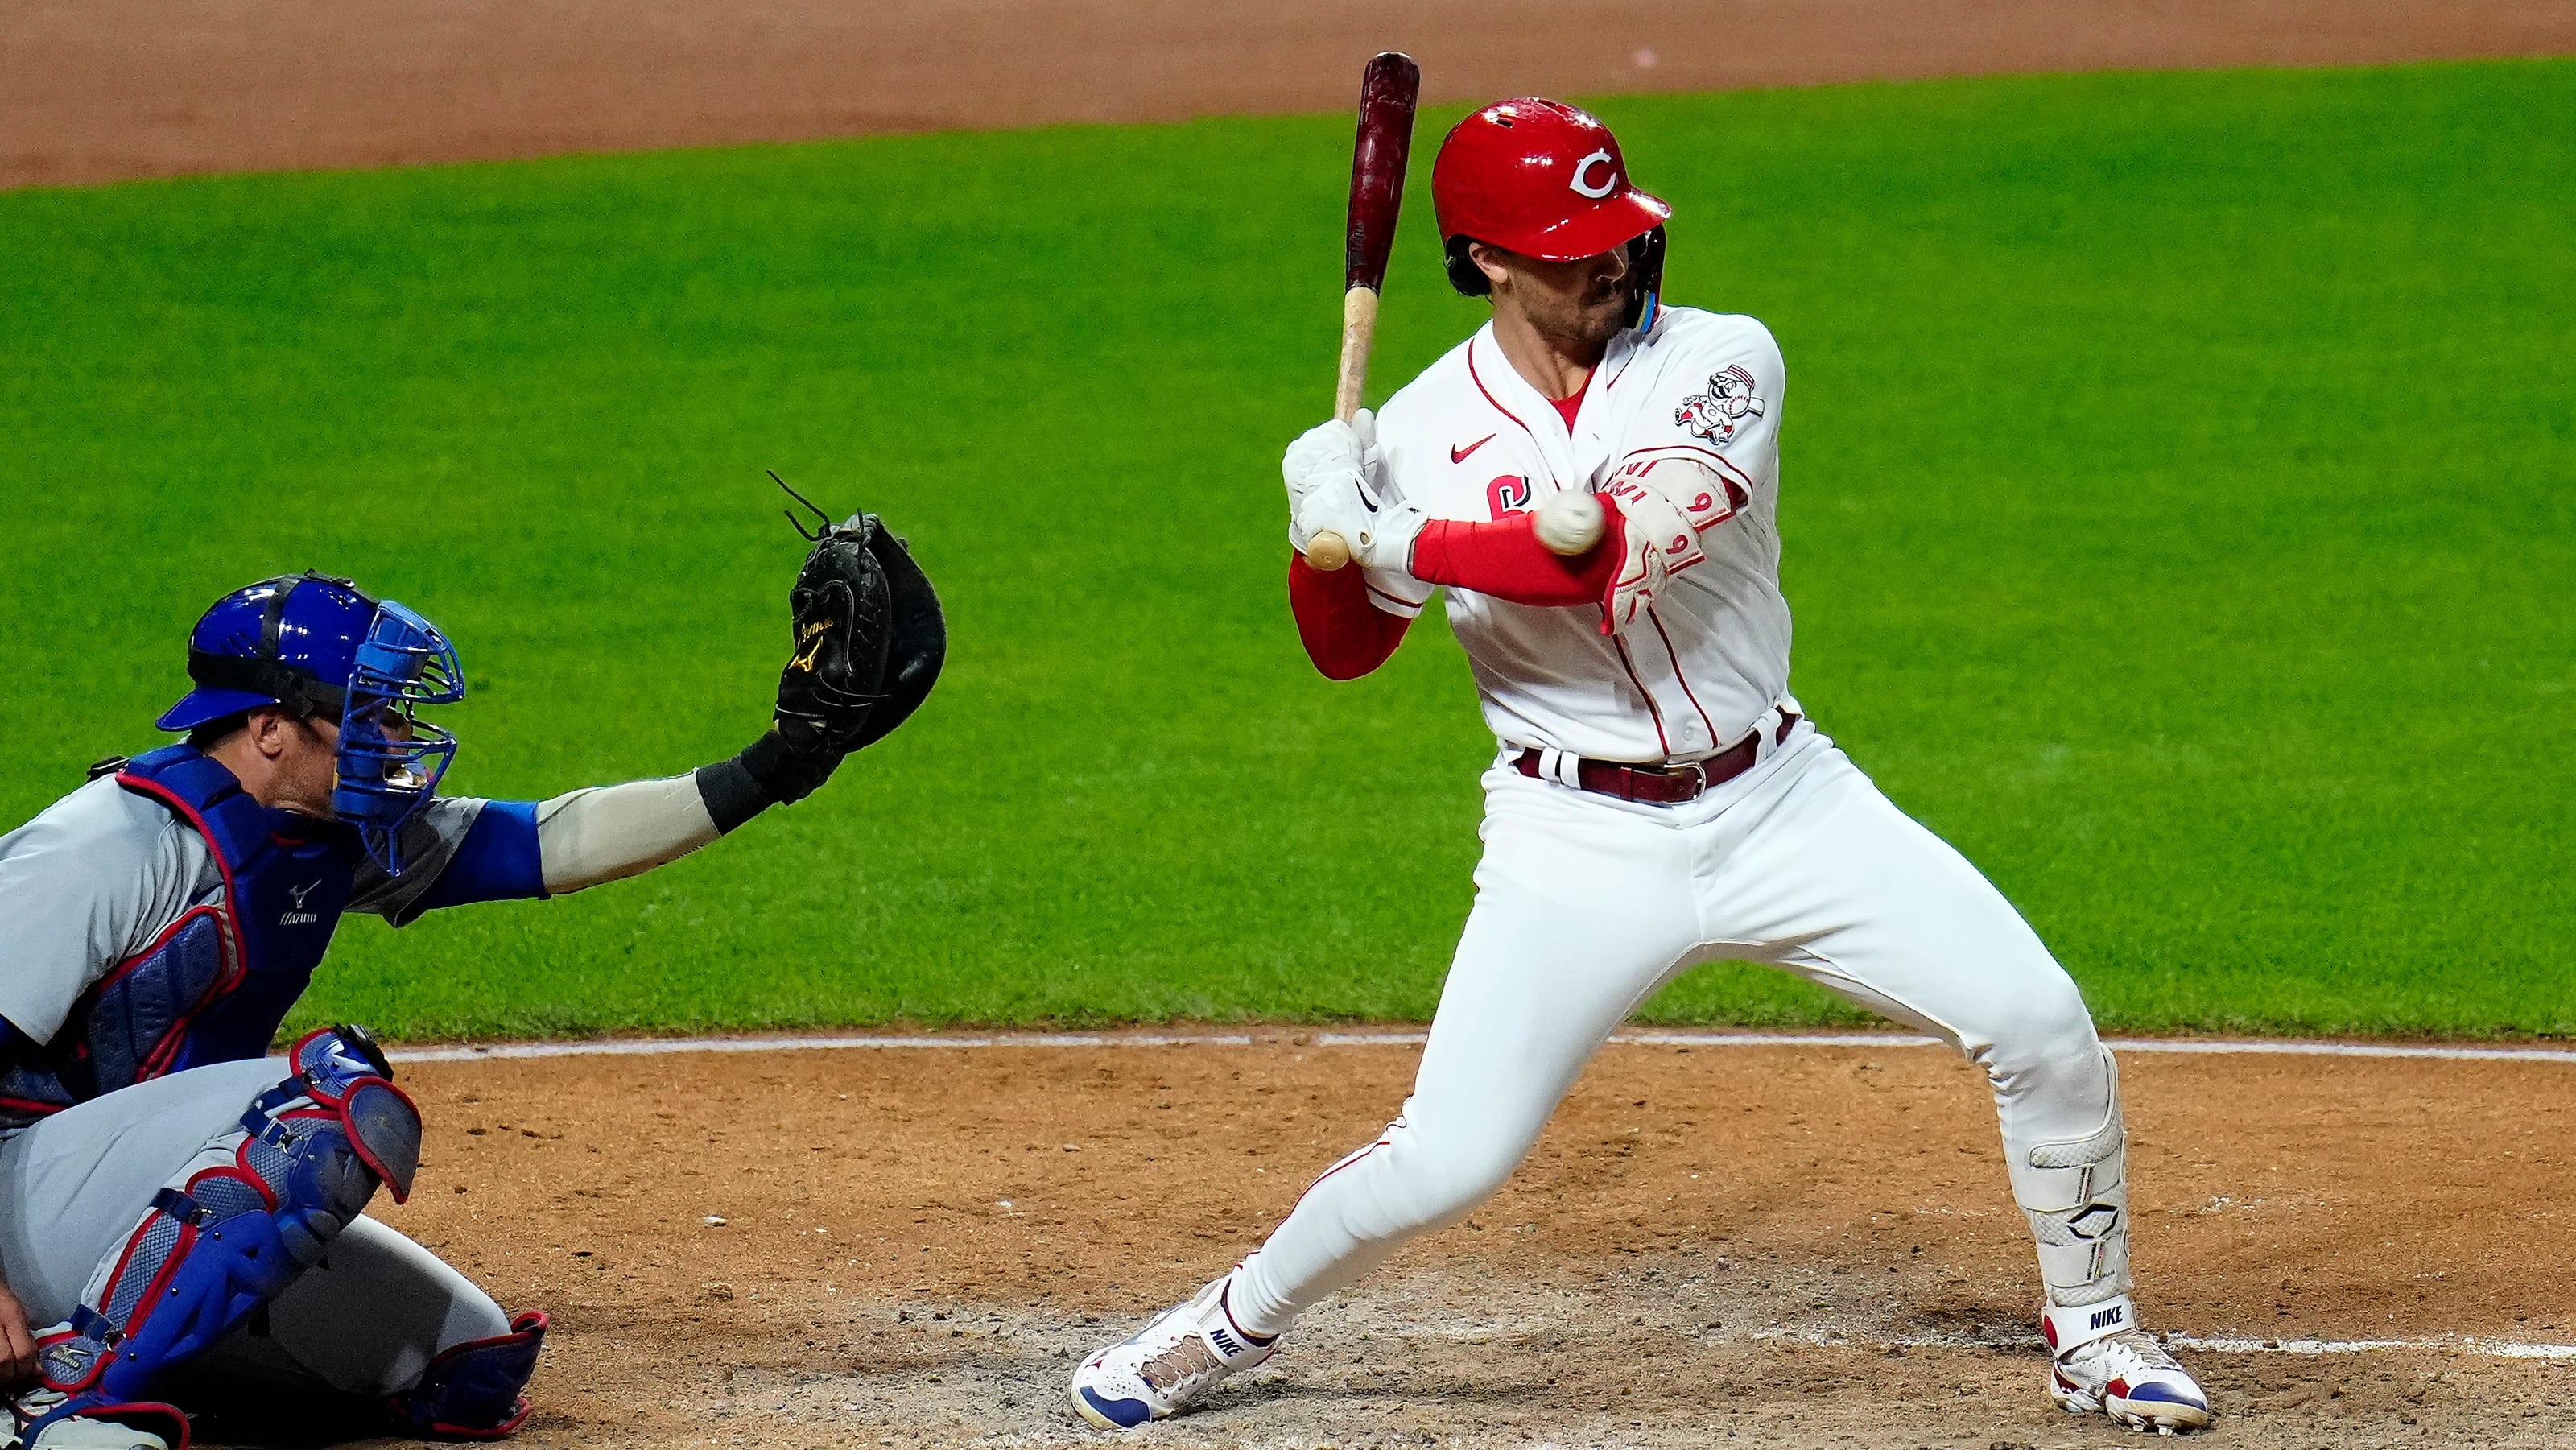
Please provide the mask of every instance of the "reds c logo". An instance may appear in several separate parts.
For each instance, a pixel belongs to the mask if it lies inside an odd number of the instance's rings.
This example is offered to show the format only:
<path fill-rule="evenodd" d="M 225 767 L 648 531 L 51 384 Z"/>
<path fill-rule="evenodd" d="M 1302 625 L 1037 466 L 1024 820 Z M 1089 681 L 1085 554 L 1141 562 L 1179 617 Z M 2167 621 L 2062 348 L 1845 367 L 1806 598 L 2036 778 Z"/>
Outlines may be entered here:
<path fill-rule="evenodd" d="M 1492 479 L 1488 486 L 1489 517 L 1498 521 L 1510 515 L 1525 511 L 1532 498 L 1532 490 L 1527 479 L 1517 475 L 1504 475 Z"/>
<path fill-rule="evenodd" d="M 1616 188 L 1619 179 L 1615 163 L 1607 149 L 1594 151 L 1576 163 L 1570 182 L 1570 189 L 1588 198 L 1599 199 L 1606 197 Z M 1606 177 L 1596 184 L 1588 179 L 1597 166 Z"/>

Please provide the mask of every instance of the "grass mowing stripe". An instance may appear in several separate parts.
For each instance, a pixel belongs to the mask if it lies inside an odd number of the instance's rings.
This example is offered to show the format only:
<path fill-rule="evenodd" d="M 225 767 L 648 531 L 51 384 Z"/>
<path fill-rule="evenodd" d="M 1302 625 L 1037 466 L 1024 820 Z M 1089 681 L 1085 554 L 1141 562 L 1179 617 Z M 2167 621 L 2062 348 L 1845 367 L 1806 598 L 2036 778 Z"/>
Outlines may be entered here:
<path fill-rule="evenodd" d="M 666 872 L 544 906 L 448 912 L 397 934 L 353 924 L 298 1018 L 364 1017 L 408 1037 L 919 1023 L 1424 1017 L 1469 898 L 1482 736 L 1461 657 L 1435 622 L 1372 680 L 1335 688 L 1304 666 L 1281 599 L 1276 449 L 1327 406 L 1346 117 L 924 137 L 368 173 L 225 178 L 0 195 L 0 557 L 12 586 L 0 618 L 0 821 L 39 810 L 95 755 L 147 745 L 195 611 L 242 579 L 308 564 L 353 574 L 448 625 L 473 678 L 455 787 L 515 797 L 703 762 L 760 728 L 796 549 L 758 470 L 893 517 L 940 579 L 956 629 L 952 673 L 921 718 L 817 796 Z M 1643 181 L 1677 203 L 1671 296 L 1766 318 L 1790 359 L 1783 516 L 1800 696 L 1899 802 L 1966 849 L 2036 922 L 2113 1028 L 2307 1032 L 2562 1033 L 2576 1028 L 2566 847 L 2576 556 L 2570 290 L 2576 283 L 2576 64 L 2529 62 L 2342 71 L 2024 78 L 1605 101 Z M 1409 377 L 1482 315 L 1443 291 L 1418 195 L 1387 297 L 1377 377 Z M 1724 966 L 1689 975 L 1653 1004 L 1655 1020 L 1799 1026 L 1858 1016 L 1776 973 Z"/>

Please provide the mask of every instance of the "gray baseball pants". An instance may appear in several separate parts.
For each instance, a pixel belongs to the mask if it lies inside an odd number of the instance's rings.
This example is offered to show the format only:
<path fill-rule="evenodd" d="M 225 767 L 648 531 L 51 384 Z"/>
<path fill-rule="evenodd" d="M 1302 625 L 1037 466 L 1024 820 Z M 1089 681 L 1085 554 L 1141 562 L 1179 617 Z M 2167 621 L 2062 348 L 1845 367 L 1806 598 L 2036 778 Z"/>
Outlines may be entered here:
<path fill-rule="evenodd" d="M 66 1321 L 101 1259 L 124 1246 L 164 1182 L 287 1072 L 281 1058 L 214 1065 L 155 1079 L 67 1109 L 0 1142 L 0 1270 L 36 1330 Z M 374 1398 L 413 1388 L 436 1353 L 456 1344 L 509 1333 L 509 1317 L 486 1293 L 427 1249 L 373 1219 L 360 1218 L 332 1242 L 322 1262 L 296 1279 L 267 1310 L 217 1343 L 193 1370 L 262 1389 L 335 1391 Z"/>

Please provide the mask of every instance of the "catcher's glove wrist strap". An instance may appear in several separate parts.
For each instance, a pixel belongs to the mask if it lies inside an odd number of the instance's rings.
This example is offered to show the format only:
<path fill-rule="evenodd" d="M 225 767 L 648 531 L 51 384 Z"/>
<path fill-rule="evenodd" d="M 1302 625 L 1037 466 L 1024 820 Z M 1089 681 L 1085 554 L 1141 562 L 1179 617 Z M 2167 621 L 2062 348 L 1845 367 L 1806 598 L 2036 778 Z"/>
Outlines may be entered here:
<path fill-rule="evenodd" d="M 840 761 L 839 755 L 814 756 L 797 752 L 773 729 L 733 758 L 699 768 L 694 774 L 703 802 L 719 834 L 728 833 L 769 806 L 802 799 L 827 780 Z"/>

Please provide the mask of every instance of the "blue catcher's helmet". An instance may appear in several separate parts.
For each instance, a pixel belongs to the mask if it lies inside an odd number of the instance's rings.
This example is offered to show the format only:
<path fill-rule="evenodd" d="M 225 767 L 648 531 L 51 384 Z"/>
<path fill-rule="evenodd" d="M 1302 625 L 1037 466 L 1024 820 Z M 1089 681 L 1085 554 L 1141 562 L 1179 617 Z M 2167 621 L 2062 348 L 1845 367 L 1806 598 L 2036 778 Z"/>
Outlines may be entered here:
<path fill-rule="evenodd" d="M 418 706 L 452 704 L 465 696 L 465 683 L 455 650 L 433 624 L 397 602 L 376 600 L 349 581 L 309 572 L 261 581 L 223 597 L 202 616 L 190 638 L 187 671 L 197 686 L 158 719 L 160 729 L 183 732 L 258 707 L 283 707 L 302 717 L 327 715 L 340 725 L 333 814 L 356 829 L 369 856 L 391 875 L 403 871 L 399 828 L 429 800 L 458 748 L 452 734 L 415 718 Z"/>

